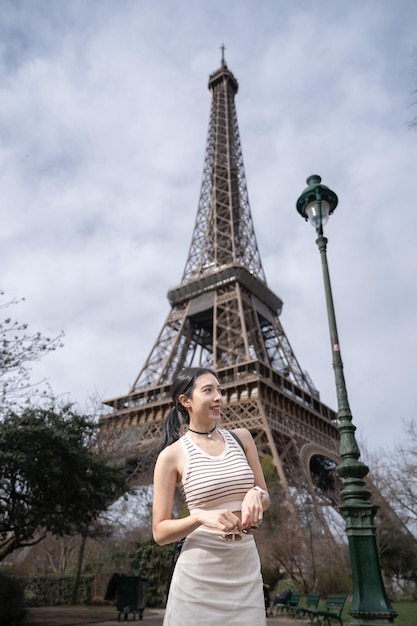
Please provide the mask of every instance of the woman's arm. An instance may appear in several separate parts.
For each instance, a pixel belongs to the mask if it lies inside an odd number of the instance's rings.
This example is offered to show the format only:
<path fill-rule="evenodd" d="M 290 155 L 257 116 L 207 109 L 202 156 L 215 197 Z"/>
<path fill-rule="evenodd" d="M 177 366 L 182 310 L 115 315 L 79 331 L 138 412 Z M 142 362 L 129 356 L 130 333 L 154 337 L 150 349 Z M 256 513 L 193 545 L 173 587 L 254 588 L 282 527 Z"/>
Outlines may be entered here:
<path fill-rule="evenodd" d="M 254 474 L 254 485 L 260 487 L 265 493 L 264 495 L 252 488 L 247 493 L 242 503 L 242 527 L 247 528 L 253 525 L 259 524 L 263 518 L 263 512 L 269 508 L 270 500 L 257 449 L 251 433 L 246 429 L 237 429 L 236 433 L 242 441 L 248 462 L 251 467 Z"/>
<path fill-rule="evenodd" d="M 178 469 L 178 447 L 174 444 L 164 449 L 159 455 L 155 466 L 154 475 L 154 489 L 153 510 L 152 527 L 154 540 L 160 545 L 171 543 L 180 539 L 199 526 L 199 522 L 194 518 L 188 517 L 172 520 L 172 514 L 175 491 L 179 476 Z"/>

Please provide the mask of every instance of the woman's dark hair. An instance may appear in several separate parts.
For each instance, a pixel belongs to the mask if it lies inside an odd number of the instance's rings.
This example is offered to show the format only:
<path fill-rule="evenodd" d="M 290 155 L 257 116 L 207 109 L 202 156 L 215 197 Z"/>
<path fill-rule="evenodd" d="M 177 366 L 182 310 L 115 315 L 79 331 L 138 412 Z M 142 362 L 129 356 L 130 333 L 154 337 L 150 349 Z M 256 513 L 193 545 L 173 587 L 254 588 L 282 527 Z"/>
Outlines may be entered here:
<path fill-rule="evenodd" d="M 217 376 L 211 369 L 198 367 L 189 367 L 181 370 L 173 383 L 171 391 L 172 400 L 174 405 L 167 417 L 164 424 L 163 431 L 163 441 L 162 448 L 166 447 L 178 440 L 180 436 L 180 432 L 182 427 L 189 424 L 189 413 L 179 400 L 179 396 L 184 394 L 191 399 L 195 381 L 203 374 L 211 374 Z"/>

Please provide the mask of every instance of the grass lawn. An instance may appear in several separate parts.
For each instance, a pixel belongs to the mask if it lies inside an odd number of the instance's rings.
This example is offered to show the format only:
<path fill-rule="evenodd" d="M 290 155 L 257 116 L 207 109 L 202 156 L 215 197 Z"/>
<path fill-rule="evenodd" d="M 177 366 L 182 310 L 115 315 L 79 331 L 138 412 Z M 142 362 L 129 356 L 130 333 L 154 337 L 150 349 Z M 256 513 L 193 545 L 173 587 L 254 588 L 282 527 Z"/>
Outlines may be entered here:
<path fill-rule="evenodd" d="M 394 623 L 398 626 L 417 626 L 417 602 L 405 601 L 400 602 L 396 602 L 392 603 L 393 608 L 399 613 L 398 619 L 397 617 Z M 347 606 L 343 612 L 343 620 L 344 624 L 348 625 L 351 619 L 348 612 L 350 606 Z"/>

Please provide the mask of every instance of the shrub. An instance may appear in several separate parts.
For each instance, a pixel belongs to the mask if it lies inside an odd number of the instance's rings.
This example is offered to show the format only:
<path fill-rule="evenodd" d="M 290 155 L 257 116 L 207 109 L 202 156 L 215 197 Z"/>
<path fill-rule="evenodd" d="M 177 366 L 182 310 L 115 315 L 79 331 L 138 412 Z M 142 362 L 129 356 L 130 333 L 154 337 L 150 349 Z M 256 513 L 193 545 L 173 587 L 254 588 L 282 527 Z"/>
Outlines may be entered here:
<path fill-rule="evenodd" d="M 25 623 L 26 611 L 23 607 L 24 599 L 24 589 L 21 583 L 14 577 L 0 570 L 0 624 L 3 626 L 19 626 Z"/>
<path fill-rule="evenodd" d="M 28 577 L 24 579 L 25 587 L 25 604 L 30 607 L 49 606 L 54 606 L 64 604 L 68 604 L 71 598 L 74 581 L 73 576 L 66 576 L 51 575 L 47 576 Z M 91 588 L 94 575 L 83 575 L 81 579 L 78 592 L 77 603 L 90 603 L 92 595 Z"/>
<path fill-rule="evenodd" d="M 170 544 L 163 546 L 159 546 L 152 540 L 143 542 L 138 543 L 132 559 L 132 570 L 134 574 L 147 578 L 148 582 L 147 589 L 147 605 L 155 607 L 165 607 L 168 581 L 173 553 L 174 545 Z"/>

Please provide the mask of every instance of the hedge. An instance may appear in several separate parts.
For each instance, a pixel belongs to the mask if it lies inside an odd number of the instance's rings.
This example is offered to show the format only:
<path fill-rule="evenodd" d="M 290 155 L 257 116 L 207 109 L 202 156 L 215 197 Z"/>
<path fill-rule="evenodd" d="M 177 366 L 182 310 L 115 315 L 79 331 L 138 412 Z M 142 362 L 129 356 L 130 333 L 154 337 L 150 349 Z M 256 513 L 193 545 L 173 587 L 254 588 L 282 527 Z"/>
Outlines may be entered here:
<path fill-rule="evenodd" d="M 23 598 L 24 595 L 23 586 L 19 580 L 5 572 L 0 571 L 0 622 L 1 626 L 18 626 L 19 624 L 23 624 L 26 612 L 23 607 L 24 603 Z"/>
<path fill-rule="evenodd" d="M 20 578 L 24 586 L 24 599 L 26 607 L 54 606 L 69 603 L 72 593 L 74 578 L 70 576 L 49 575 L 49 576 L 28 577 Z M 92 583 L 94 579 L 94 575 L 82 575 L 80 581 L 77 598 L 77 604 L 87 604 L 91 602 L 92 592 Z"/>

